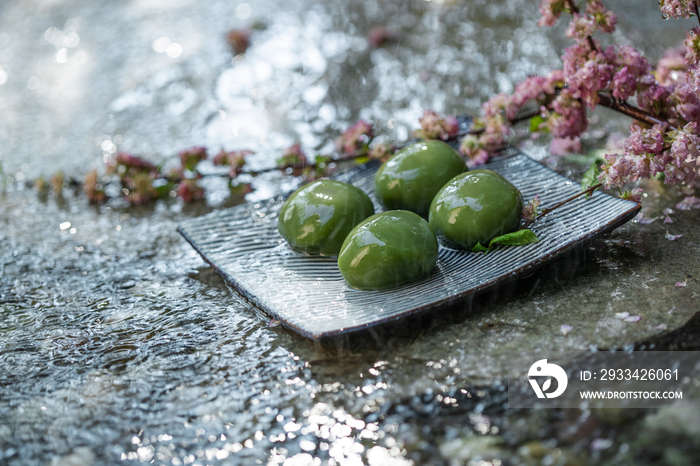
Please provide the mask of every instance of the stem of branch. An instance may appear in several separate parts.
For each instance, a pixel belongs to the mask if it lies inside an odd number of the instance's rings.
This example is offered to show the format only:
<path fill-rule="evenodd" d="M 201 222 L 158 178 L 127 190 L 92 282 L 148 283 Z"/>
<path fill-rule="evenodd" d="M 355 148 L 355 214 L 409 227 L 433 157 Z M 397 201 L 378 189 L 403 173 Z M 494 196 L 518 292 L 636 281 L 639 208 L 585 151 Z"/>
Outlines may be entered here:
<path fill-rule="evenodd" d="M 570 202 L 583 195 L 592 194 L 594 191 L 602 186 L 602 183 L 598 183 L 579 193 L 553 206 L 549 208 L 543 209 L 541 213 L 537 217 L 538 220 L 554 210 Z"/>
<path fill-rule="evenodd" d="M 649 113 L 643 110 L 626 103 L 617 101 L 608 94 L 599 92 L 599 104 L 648 124 L 652 126 L 658 124 L 669 123 L 655 117 Z M 668 129 L 673 130 L 678 130 L 674 125 L 668 124 Z"/>

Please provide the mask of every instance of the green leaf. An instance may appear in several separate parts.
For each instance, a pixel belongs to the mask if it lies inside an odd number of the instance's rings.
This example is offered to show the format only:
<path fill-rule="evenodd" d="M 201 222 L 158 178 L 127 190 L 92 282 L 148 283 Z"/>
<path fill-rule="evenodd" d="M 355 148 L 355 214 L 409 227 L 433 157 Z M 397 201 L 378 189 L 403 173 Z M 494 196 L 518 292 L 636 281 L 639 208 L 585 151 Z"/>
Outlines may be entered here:
<path fill-rule="evenodd" d="M 597 162 L 593 162 L 589 168 L 584 174 L 581 184 L 582 191 L 589 189 L 592 185 L 598 184 L 598 177 L 600 173 L 600 170 Z"/>
<path fill-rule="evenodd" d="M 486 253 L 490 250 L 479 243 L 478 243 L 473 247 L 472 251 L 477 253 L 482 252 Z"/>
<path fill-rule="evenodd" d="M 516 246 L 520 246 L 538 242 L 539 240 L 533 231 L 528 229 L 525 229 L 499 236 L 491 240 L 488 247 L 491 248 L 495 245 Z"/>
<path fill-rule="evenodd" d="M 535 133 L 535 132 L 546 131 L 546 126 L 541 126 L 544 124 L 546 120 L 541 116 L 540 115 L 536 115 L 530 119 L 530 122 L 529 131 Z"/>

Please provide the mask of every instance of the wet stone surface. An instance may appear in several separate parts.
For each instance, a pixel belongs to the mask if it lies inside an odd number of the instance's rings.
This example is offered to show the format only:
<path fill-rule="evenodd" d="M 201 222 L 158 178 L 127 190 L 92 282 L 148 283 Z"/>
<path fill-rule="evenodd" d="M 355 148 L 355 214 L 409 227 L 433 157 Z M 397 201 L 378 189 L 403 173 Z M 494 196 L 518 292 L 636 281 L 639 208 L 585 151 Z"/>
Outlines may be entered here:
<path fill-rule="evenodd" d="M 172 464 L 478 464 L 688 464 L 700 454 L 698 417 L 682 406 L 651 410 L 507 410 L 504 377 L 509 352 L 623 348 L 698 349 L 698 319 L 674 333 L 697 313 L 700 272 L 700 211 L 678 211 L 666 225 L 661 211 L 689 194 L 647 183 L 646 218 L 662 217 L 649 225 L 633 222 L 525 278 L 463 304 L 426 316 L 343 339 L 314 343 L 276 325 L 226 286 L 174 230 L 180 221 L 236 202 L 214 187 L 206 203 L 187 207 L 175 201 L 137 208 L 115 202 L 96 208 L 72 190 L 43 198 L 25 182 L 61 170 L 77 179 L 118 150 L 142 153 L 157 163 L 189 145 L 257 150 L 253 163 L 270 167 L 281 149 L 298 140 L 310 152 L 327 152 L 334 136 L 360 117 L 376 122 L 379 133 L 396 140 L 406 140 L 425 106 L 460 115 L 475 112 L 481 101 L 531 73 L 557 67 L 561 32 L 537 30 L 537 2 L 340 2 L 206 2 L 140 0 L 99 4 L 75 0 L 33 4 L 11 1 L 0 4 L 0 66 L 7 78 L 0 86 L 0 158 L 4 172 L 0 198 L 0 463 L 12 465 L 141 463 Z M 654 4 L 612 2 L 621 19 L 620 40 L 629 37 L 653 59 L 683 38 L 682 28 L 661 21 Z M 232 59 L 224 39 L 228 29 L 258 22 L 263 24 L 246 56 Z M 377 23 L 405 32 L 400 44 L 369 51 L 364 36 Z M 256 180 L 250 202 L 293 189 L 299 181 L 272 175 Z M 595 129 L 623 130 L 629 122 L 598 110 L 587 143 L 596 143 Z M 550 160 L 555 169 L 576 178 L 587 166 Z M 526 146 L 534 156 L 544 157 L 547 141 L 533 141 Z M 642 319 L 630 323 L 615 316 L 626 312 Z M 574 328 L 566 336 L 560 330 L 564 323 Z"/>

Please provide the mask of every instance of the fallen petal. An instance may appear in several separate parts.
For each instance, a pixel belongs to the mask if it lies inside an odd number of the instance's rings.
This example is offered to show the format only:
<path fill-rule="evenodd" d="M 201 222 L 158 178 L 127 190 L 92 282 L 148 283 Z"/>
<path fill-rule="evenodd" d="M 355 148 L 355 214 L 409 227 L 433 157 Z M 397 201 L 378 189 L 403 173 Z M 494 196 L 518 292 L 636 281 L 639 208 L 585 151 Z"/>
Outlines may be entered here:
<path fill-rule="evenodd" d="M 687 280 L 683 282 L 678 282 L 674 285 L 677 287 L 686 287 L 687 285 Z"/>
<path fill-rule="evenodd" d="M 693 208 L 700 208 L 700 198 L 696 198 L 695 196 L 689 196 L 682 201 L 676 205 L 676 208 L 680 210 L 689 210 Z"/>
<path fill-rule="evenodd" d="M 560 326 L 560 332 L 565 336 L 569 334 L 573 329 L 572 325 L 564 324 Z"/>
<path fill-rule="evenodd" d="M 624 319 L 630 316 L 629 312 L 623 312 L 621 313 L 617 313 L 616 312 L 615 317 L 619 319 Z"/>
<path fill-rule="evenodd" d="M 655 330 L 667 330 L 668 327 L 667 324 L 663 323 L 660 324 L 654 327 Z"/>
<path fill-rule="evenodd" d="M 666 233 L 665 238 L 670 241 L 674 241 L 682 237 L 684 235 L 680 234 L 676 235 L 672 235 L 668 233 Z"/>
<path fill-rule="evenodd" d="M 630 316 L 623 319 L 626 322 L 631 322 L 629 323 L 637 322 L 641 320 L 641 317 L 639 316 Z"/>

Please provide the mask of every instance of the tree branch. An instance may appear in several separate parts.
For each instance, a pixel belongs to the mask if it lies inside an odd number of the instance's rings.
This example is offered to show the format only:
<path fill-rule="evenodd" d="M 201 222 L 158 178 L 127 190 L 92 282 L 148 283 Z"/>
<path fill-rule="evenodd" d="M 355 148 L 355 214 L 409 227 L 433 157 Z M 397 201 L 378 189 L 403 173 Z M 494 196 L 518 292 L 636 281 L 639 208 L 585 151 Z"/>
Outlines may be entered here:
<path fill-rule="evenodd" d="M 554 210 L 570 202 L 583 195 L 587 195 L 593 193 L 594 191 L 602 186 L 602 183 L 597 183 L 599 184 L 594 185 L 583 191 L 549 208 L 543 209 L 541 213 L 536 217 L 536 221 L 537 220 L 543 217 Z"/>
<path fill-rule="evenodd" d="M 648 124 L 651 126 L 658 124 L 664 123 L 668 124 L 668 129 L 673 130 L 677 130 L 678 128 L 665 121 L 660 119 L 645 111 L 627 103 L 618 101 L 613 98 L 607 93 L 599 92 L 599 104 Z"/>

